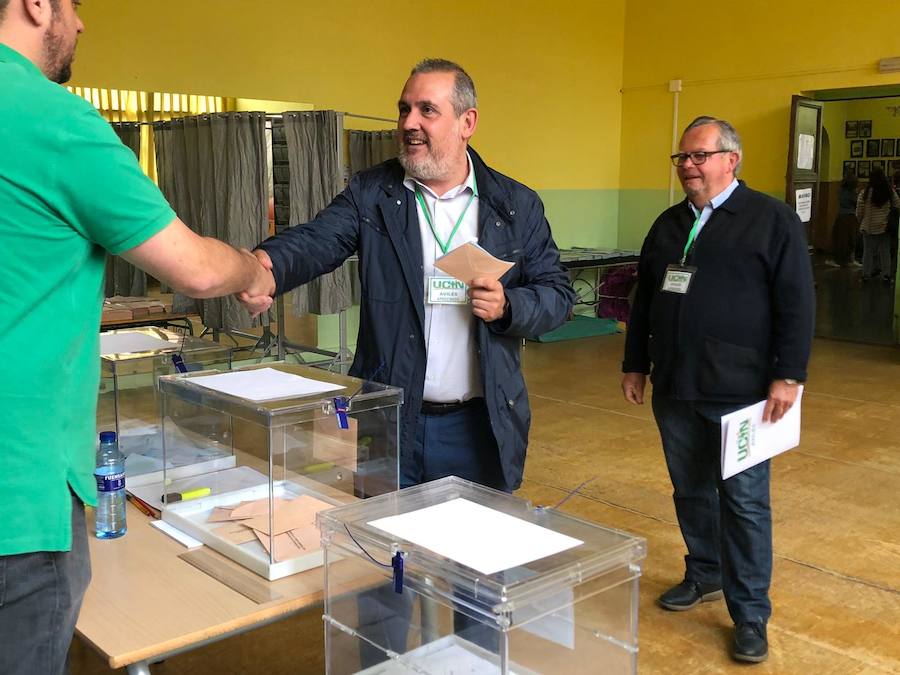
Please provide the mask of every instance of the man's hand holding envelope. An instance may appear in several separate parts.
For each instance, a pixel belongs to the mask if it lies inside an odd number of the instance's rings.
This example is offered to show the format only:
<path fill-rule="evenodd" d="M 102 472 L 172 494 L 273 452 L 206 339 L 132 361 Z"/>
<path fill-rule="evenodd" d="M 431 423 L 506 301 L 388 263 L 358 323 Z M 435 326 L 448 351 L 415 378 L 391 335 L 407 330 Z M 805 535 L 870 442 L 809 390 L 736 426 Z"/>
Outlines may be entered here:
<path fill-rule="evenodd" d="M 476 244 L 465 243 L 435 261 L 435 267 L 466 284 L 469 288 L 469 296 L 471 301 L 473 314 L 487 322 L 496 321 L 504 316 L 506 305 L 506 299 L 503 287 L 499 280 L 507 271 L 513 267 L 514 263 L 501 260 L 493 256 Z"/>

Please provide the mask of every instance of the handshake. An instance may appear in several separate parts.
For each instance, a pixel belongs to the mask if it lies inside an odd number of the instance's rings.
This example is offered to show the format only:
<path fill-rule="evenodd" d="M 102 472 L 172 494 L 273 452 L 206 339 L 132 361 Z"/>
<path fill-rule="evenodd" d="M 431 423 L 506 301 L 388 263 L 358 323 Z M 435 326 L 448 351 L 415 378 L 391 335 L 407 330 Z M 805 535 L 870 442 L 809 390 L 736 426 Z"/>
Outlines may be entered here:
<path fill-rule="evenodd" d="M 271 307 L 276 288 L 276 284 L 272 271 L 272 262 L 266 251 L 258 250 L 252 252 L 242 249 L 241 253 L 247 260 L 251 280 L 249 286 L 243 290 L 235 294 L 236 299 L 241 303 L 251 316 L 255 318 Z"/>

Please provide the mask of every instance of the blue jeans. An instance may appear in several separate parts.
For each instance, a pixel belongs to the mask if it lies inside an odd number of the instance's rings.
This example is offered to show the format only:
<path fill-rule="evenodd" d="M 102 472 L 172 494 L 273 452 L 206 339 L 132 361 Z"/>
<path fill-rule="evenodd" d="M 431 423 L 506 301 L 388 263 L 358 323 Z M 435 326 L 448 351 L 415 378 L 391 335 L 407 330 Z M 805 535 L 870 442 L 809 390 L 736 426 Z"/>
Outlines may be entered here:
<path fill-rule="evenodd" d="M 4 675 L 54 675 L 67 672 L 67 656 L 82 600 L 91 576 L 84 507 L 81 501 L 72 494 L 72 519 L 73 537 L 71 551 L 38 552 L 0 556 L 0 672 Z"/>
<path fill-rule="evenodd" d="M 402 487 L 408 487 L 453 475 L 483 485 L 511 493 L 505 481 L 499 459 L 499 452 L 491 427 L 486 405 L 481 398 L 477 403 L 452 413 L 434 416 L 421 414 L 417 418 L 414 446 L 401 454 L 400 481 Z"/>
<path fill-rule="evenodd" d="M 452 413 L 436 416 L 420 414 L 417 420 L 414 446 L 401 456 L 400 481 L 403 488 L 453 475 L 490 487 L 509 492 L 500 464 L 499 453 L 491 428 L 486 405 L 481 402 Z M 361 594 L 358 601 L 359 615 L 359 632 L 377 644 L 399 653 L 405 653 L 415 594 L 405 588 L 402 595 L 394 592 L 392 584 L 388 583 Z M 459 635 L 488 649 L 496 651 L 496 631 L 484 628 L 482 624 L 459 612 L 454 612 L 454 631 Z M 366 668 L 385 660 L 385 653 L 362 640 L 360 653 L 362 667 Z"/>
<path fill-rule="evenodd" d="M 890 241 L 888 232 L 878 234 L 873 234 L 863 233 L 863 239 L 864 247 L 862 276 L 869 277 L 873 275 L 876 263 L 881 275 L 887 277 L 892 277 L 894 271 L 891 266 Z"/>
<path fill-rule="evenodd" d="M 771 614 L 771 605 L 768 595 L 772 571 L 772 525 L 769 487 L 770 469 L 768 460 L 722 481 L 720 459 L 721 437 L 720 416 L 745 406 L 734 404 L 682 401 L 654 393 L 652 403 L 674 492 L 673 496 L 677 517 L 687 549 L 685 579 L 722 586 L 730 615 L 734 622 L 766 622 Z"/>

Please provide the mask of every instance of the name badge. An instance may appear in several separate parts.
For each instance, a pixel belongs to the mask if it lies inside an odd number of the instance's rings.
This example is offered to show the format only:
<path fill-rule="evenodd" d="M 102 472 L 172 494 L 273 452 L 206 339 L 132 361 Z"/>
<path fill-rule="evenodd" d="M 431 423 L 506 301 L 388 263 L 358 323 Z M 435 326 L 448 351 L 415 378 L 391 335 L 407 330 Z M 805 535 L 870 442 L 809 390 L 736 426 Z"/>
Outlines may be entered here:
<path fill-rule="evenodd" d="M 428 304 L 451 304 L 462 305 L 468 303 L 467 286 L 462 282 L 452 277 L 440 276 L 428 276 L 428 293 L 427 298 Z"/>
<path fill-rule="evenodd" d="M 667 266 L 665 276 L 662 284 L 661 291 L 682 294 L 687 293 L 694 274 L 697 269 L 696 267 L 671 264 Z"/>

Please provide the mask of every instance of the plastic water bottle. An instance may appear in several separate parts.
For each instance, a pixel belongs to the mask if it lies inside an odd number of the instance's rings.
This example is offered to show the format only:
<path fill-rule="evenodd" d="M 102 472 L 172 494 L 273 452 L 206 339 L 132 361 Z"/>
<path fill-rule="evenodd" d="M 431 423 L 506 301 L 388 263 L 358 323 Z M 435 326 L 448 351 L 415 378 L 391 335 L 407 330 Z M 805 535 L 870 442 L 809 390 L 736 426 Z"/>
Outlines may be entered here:
<path fill-rule="evenodd" d="M 97 467 L 94 472 L 98 493 L 98 502 L 95 518 L 95 533 L 98 538 L 105 539 L 118 538 L 126 533 L 126 509 L 124 457 L 119 450 L 115 432 L 105 431 L 100 433 L 100 444 L 97 456 Z"/>

